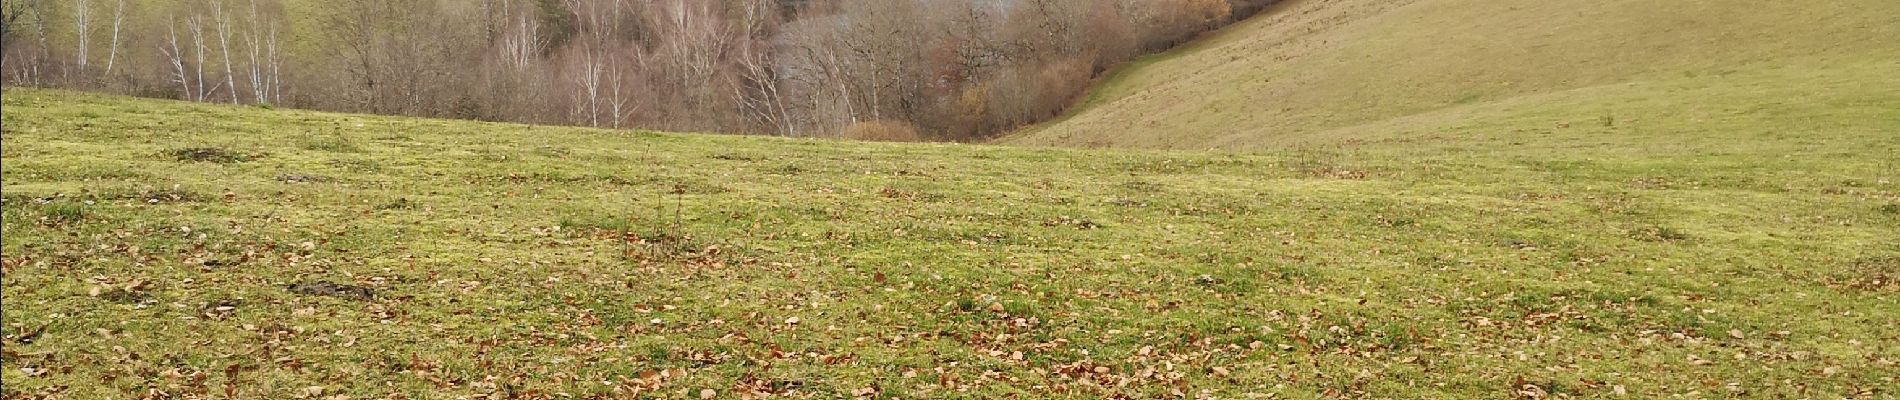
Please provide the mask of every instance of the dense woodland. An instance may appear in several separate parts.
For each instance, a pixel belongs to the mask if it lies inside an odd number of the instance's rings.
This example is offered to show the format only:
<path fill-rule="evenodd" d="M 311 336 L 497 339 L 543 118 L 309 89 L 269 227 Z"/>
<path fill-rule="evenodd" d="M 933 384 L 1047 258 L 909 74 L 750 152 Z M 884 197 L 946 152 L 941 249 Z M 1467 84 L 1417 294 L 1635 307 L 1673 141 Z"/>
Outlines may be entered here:
<path fill-rule="evenodd" d="M 5 84 L 85 89 L 153 97 L 384 114 L 606 127 L 894 140 L 965 140 L 979 138 L 1055 116 L 1111 65 L 1178 44 L 1260 9 L 1268 0 L 4 0 L 4 50 L 0 65 Z"/>

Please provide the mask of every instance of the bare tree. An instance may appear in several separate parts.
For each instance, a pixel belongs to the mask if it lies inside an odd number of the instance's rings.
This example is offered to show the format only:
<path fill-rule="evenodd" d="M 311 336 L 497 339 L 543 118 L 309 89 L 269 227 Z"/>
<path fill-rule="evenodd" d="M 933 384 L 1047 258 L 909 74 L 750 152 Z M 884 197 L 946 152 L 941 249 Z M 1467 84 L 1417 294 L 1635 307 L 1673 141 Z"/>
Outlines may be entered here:
<path fill-rule="evenodd" d="M 389 72 L 397 57 L 393 44 L 396 34 L 394 25 L 406 22 L 407 14 L 419 5 L 414 0 L 338 0 L 331 3 L 331 11 L 319 19 L 325 39 L 333 44 L 329 51 L 354 86 L 352 103 L 355 109 L 373 113 L 391 113 L 399 110 L 397 98 L 401 94 L 389 89 L 404 82 Z M 419 54 L 408 54 L 407 57 L 419 57 Z"/>
<path fill-rule="evenodd" d="M 775 52 L 770 42 L 772 33 L 777 31 L 777 11 L 771 1 L 751 0 L 743 4 L 743 13 L 739 18 L 741 36 L 735 47 L 734 61 L 738 67 L 740 78 L 734 81 L 733 86 L 742 107 L 755 120 L 774 134 L 784 136 L 794 136 L 797 130 L 789 115 L 781 88 Z"/>
<path fill-rule="evenodd" d="M 125 0 L 119 0 L 113 14 L 112 35 L 106 68 L 104 72 L 105 75 L 111 75 L 115 68 L 121 42 L 121 35 L 125 14 L 125 8 L 126 4 Z"/>
<path fill-rule="evenodd" d="M 625 128 L 628 121 L 639 108 L 639 104 L 632 101 L 634 97 L 631 93 L 635 91 L 634 87 L 638 80 L 629 78 L 630 71 L 615 71 L 610 74 L 610 86 L 609 109 L 611 117 L 611 128 Z M 629 55 L 634 61 L 629 68 L 636 70 L 644 70 L 643 58 L 636 55 Z"/>
<path fill-rule="evenodd" d="M 598 127 L 601 101 L 601 89 L 605 65 L 594 49 L 584 49 L 579 52 L 577 65 L 574 66 L 574 80 L 580 89 L 579 98 L 575 103 L 575 113 L 581 122 L 589 126 Z"/>
<path fill-rule="evenodd" d="M 711 103 L 713 83 L 732 38 L 728 28 L 722 23 L 712 7 L 713 3 L 706 1 L 671 0 L 662 3 L 657 11 L 647 13 L 658 21 L 651 23 L 661 31 L 657 35 L 661 52 L 659 56 L 668 64 L 670 75 L 684 93 L 689 105 L 695 108 L 704 108 Z"/>
<path fill-rule="evenodd" d="M 539 59 L 544 49 L 548 44 L 546 39 L 542 37 L 541 26 L 539 21 L 527 13 L 515 13 L 511 26 L 502 35 L 500 50 L 502 58 L 508 66 L 512 67 L 518 71 L 526 69 Z M 504 19 L 510 13 L 504 12 Z"/>
<path fill-rule="evenodd" d="M 741 78 L 734 83 L 734 89 L 742 107 L 753 118 L 770 129 L 775 135 L 792 136 L 796 132 L 787 113 L 784 100 L 772 55 L 765 45 L 749 40 L 743 42 L 737 47 L 736 62 L 739 67 Z"/>
<path fill-rule="evenodd" d="M 33 70 L 31 74 L 34 80 L 39 79 L 38 69 L 41 62 L 51 59 L 51 47 L 49 43 L 49 32 L 47 20 L 47 8 L 50 7 L 48 1 L 28 1 L 28 11 L 33 14 L 34 25 L 37 38 L 40 62 L 31 63 Z"/>
<path fill-rule="evenodd" d="M 207 88 L 205 85 L 204 68 L 206 53 L 209 49 L 205 42 L 202 16 L 194 16 L 188 20 L 187 25 L 191 28 L 193 48 L 196 60 L 194 64 L 198 86 L 198 91 L 192 100 L 202 102 L 207 100 L 211 94 L 217 91 L 218 87 Z"/>
<path fill-rule="evenodd" d="M 19 24 L 29 21 L 28 16 L 37 16 L 33 7 L 34 0 L 16 0 L 12 1 L 0 1 L 0 65 L 8 65 L 6 61 L 14 48 L 15 36 L 19 28 Z M 43 25 L 38 23 L 34 25 Z"/>
<path fill-rule="evenodd" d="M 92 33 L 90 0 L 73 0 L 73 11 L 76 52 L 76 60 L 75 65 L 83 72 L 88 66 L 90 60 L 89 53 Z"/>
<path fill-rule="evenodd" d="M 225 72 L 225 85 L 230 93 L 230 104 L 239 104 L 239 92 L 236 84 L 229 43 L 231 34 L 229 16 L 226 14 L 223 1 L 215 1 L 213 5 L 220 50 L 222 55 Z"/>
<path fill-rule="evenodd" d="M 161 46 L 160 51 L 168 58 L 172 82 L 180 85 L 180 94 L 186 96 L 188 100 L 194 100 L 190 76 L 188 76 L 184 61 L 185 57 L 184 52 L 181 47 L 175 21 L 168 21 L 167 26 L 169 35 L 166 43 L 169 47 Z"/>
<path fill-rule="evenodd" d="M 850 86 L 853 79 L 849 74 L 843 47 L 837 38 L 844 33 L 828 20 L 817 20 L 795 25 L 784 33 L 788 54 L 779 60 L 785 73 L 780 78 L 788 93 L 788 99 L 795 98 L 787 107 L 797 110 L 789 113 L 799 117 L 790 123 L 807 125 L 811 131 L 833 134 L 842 132 L 846 127 L 859 122 L 852 90 Z"/>
<path fill-rule="evenodd" d="M 578 20 L 581 38 L 572 47 L 570 73 L 577 88 L 573 111 L 577 122 L 596 127 L 602 126 L 602 114 L 616 111 L 606 109 L 619 94 L 610 87 L 611 76 L 622 74 L 614 53 L 618 51 L 617 39 L 621 17 L 626 10 L 625 0 L 566 0 L 565 5 Z"/>
<path fill-rule="evenodd" d="M 28 5 L 26 1 L 7 1 L 5 2 L 0 2 L 0 40 L 5 40 L 10 41 L 22 18 L 28 14 Z"/>
<path fill-rule="evenodd" d="M 257 0 L 251 0 L 250 5 L 250 22 L 248 31 L 244 36 L 245 43 L 248 47 L 248 78 L 254 103 L 266 104 L 278 102 L 280 94 L 280 71 L 281 60 L 278 50 L 278 30 L 274 21 L 266 21 L 259 13 Z"/>

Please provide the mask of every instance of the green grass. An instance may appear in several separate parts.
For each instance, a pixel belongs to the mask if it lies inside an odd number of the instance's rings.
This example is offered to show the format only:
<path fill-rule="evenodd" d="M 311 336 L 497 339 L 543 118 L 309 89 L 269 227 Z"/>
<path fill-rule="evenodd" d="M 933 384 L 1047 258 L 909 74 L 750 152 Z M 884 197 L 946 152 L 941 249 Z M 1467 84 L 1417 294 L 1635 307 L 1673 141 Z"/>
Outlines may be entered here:
<path fill-rule="evenodd" d="M 624 132 L 343 115 L 142 100 L 11 88 L 3 96 L 4 391 L 7 398 L 126 398 L 154 394 L 215 397 L 459 398 L 483 394 L 527 398 L 752 396 L 950 398 L 1257 397 L 1503 398 L 1527 391 L 1583 397 L 1687 397 L 1820 398 L 1893 396 L 1900 357 L 1900 178 L 1895 110 L 1834 104 L 1842 116 L 1806 120 L 1807 130 L 1761 131 L 1757 141 L 1652 143 L 1622 122 L 1522 133 L 1504 142 L 1410 149 L 1404 142 L 1246 154 L 1032 149 L 961 145 L 907 145 Z M 179 154 L 241 154 L 222 163 L 179 159 Z"/>
<path fill-rule="evenodd" d="M 1577 124 L 1609 117 L 1667 142 L 1676 138 L 1730 140 L 1733 132 L 1702 136 L 1701 123 L 1723 123 L 1740 116 L 1728 113 L 1760 108 L 1772 111 L 1815 104 L 1876 100 L 1886 108 L 1900 103 L 1900 40 L 1900 3 L 1880 0 L 1819 2 L 1611 1 L 1360 0 L 1289 0 L 1189 47 L 1135 62 L 1108 76 L 1070 115 L 1002 139 L 1007 143 L 1039 146 L 1251 150 L 1315 146 L 1356 146 L 1360 141 L 1402 137 L 1425 142 L 1456 142 L 1497 133 L 1469 130 L 1471 121 L 1541 118 L 1536 125 L 1512 124 L 1512 129 L 1547 128 L 1566 121 Z M 1815 103 L 1788 102 L 1790 92 Z M 1580 101 L 1601 106 L 1587 109 L 1570 107 Z M 1422 141 L 1420 131 L 1443 137 Z"/>

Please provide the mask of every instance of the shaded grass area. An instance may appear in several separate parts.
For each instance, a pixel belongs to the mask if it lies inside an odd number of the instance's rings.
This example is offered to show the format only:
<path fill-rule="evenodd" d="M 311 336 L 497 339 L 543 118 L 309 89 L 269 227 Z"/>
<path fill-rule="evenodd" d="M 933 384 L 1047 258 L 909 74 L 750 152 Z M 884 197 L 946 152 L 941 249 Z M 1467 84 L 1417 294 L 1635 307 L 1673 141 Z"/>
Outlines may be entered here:
<path fill-rule="evenodd" d="M 279 111 L 13 89 L 4 94 L 3 203 L 4 392 L 10 398 L 224 397 L 465 398 L 767 397 L 992 398 L 1324 397 L 1725 396 L 1768 398 L 1891 397 L 1899 359 L 1900 189 L 1890 140 L 1876 135 L 1796 136 L 1826 144 L 1827 157 L 1777 157 L 1780 147 L 1730 154 L 1660 155 L 1611 143 L 1576 150 L 1402 151 L 1402 144 L 1238 154 L 1026 149 L 959 145 L 904 145 L 619 132 Z M 231 163 L 179 159 L 201 152 L 248 155 Z"/>

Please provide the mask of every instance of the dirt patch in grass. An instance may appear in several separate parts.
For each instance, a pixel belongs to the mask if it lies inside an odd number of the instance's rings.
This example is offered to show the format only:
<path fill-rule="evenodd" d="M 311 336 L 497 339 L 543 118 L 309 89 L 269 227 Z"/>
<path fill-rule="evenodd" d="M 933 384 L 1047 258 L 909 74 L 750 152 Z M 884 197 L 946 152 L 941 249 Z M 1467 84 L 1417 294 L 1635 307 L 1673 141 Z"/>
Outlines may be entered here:
<path fill-rule="evenodd" d="M 1100 224 L 1088 219 L 1072 218 L 1068 216 L 1063 216 L 1053 219 L 1045 220 L 1042 225 L 1046 227 L 1071 227 L 1081 230 L 1090 230 L 1102 228 Z"/>
<path fill-rule="evenodd" d="M 121 304 L 144 304 L 152 301 L 152 296 L 144 290 L 121 288 L 115 288 L 108 291 L 102 292 L 98 298 L 114 303 Z"/>
<path fill-rule="evenodd" d="M 374 289 L 362 286 L 341 284 L 325 281 L 309 281 L 291 285 L 287 287 L 290 292 L 301 295 L 330 297 L 361 301 L 367 301 L 374 300 L 375 296 Z"/>
<path fill-rule="evenodd" d="M 739 248 L 721 241 L 702 239 L 689 235 L 660 232 L 628 230 L 616 231 L 597 229 L 592 232 L 595 237 L 612 236 L 626 244 L 623 255 L 626 259 L 644 263 L 660 263 L 693 268 L 708 267 L 717 269 L 746 263 L 749 257 L 743 255 Z"/>
<path fill-rule="evenodd" d="M 1366 180 L 1372 175 L 1369 171 L 1331 166 L 1319 166 L 1299 170 L 1306 176 L 1312 178 L 1349 180 Z"/>
<path fill-rule="evenodd" d="M 277 180 L 287 183 L 325 183 L 333 181 L 333 178 L 317 175 L 294 174 L 278 175 Z"/>
<path fill-rule="evenodd" d="M 711 156 L 712 159 L 732 161 L 752 162 L 762 160 L 763 157 L 748 154 L 728 153 L 721 154 L 716 154 Z"/>
<path fill-rule="evenodd" d="M 409 210 L 418 208 L 420 206 L 417 202 L 404 198 L 399 198 L 390 202 L 378 205 L 376 209 L 380 211 L 399 210 Z"/>
<path fill-rule="evenodd" d="M 156 302 L 150 291 L 153 287 L 150 281 L 137 280 L 121 285 L 113 285 L 106 287 L 94 287 L 89 294 L 93 297 L 117 304 L 135 305 L 142 304 L 152 304 Z"/>
<path fill-rule="evenodd" d="M 180 188 L 154 189 L 132 190 L 116 193 L 102 197 L 136 201 L 147 204 L 169 204 L 195 202 L 204 199 L 202 195 L 195 192 Z"/>
<path fill-rule="evenodd" d="M 189 147 L 171 150 L 163 153 L 167 156 L 178 161 L 189 162 L 207 162 L 225 164 L 245 162 L 255 159 L 255 155 L 247 154 L 216 147 Z"/>
<path fill-rule="evenodd" d="M 1672 243 L 1683 242 L 1693 240 L 1693 236 L 1683 231 L 1668 227 L 1658 226 L 1646 226 L 1629 232 L 1628 236 L 1633 239 L 1646 242 L 1659 243 Z"/>

